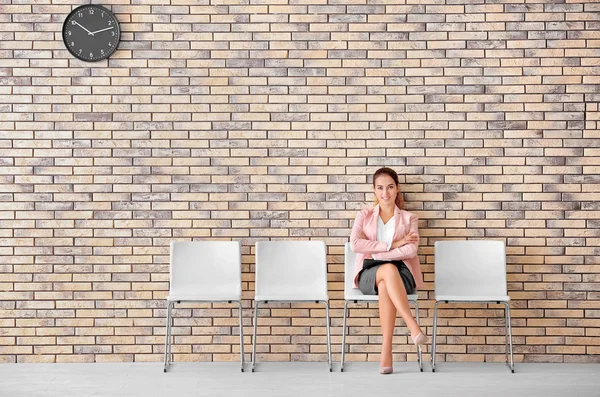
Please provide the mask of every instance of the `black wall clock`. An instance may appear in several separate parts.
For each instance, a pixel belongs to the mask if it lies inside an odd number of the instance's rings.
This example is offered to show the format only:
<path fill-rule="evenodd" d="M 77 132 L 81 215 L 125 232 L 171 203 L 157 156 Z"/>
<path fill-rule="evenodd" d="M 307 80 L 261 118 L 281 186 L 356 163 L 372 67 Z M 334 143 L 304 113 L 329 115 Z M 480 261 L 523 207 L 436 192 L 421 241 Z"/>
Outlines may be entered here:
<path fill-rule="evenodd" d="M 118 46 L 120 39 L 120 30 L 118 22 L 113 13 L 100 5 L 90 4 L 78 7 L 69 14 L 64 22 L 62 34 L 65 45 L 72 55 L 84 61 L 93 62 L 105 59 L 114 53 Z"/>

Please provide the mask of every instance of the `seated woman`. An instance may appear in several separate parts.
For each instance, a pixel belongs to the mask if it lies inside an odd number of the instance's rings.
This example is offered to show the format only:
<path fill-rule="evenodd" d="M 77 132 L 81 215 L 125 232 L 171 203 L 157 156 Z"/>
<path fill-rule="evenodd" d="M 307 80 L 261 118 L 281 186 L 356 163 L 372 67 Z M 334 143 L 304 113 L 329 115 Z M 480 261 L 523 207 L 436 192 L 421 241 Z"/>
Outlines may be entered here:
<path fill-rule="evenodd" d="M 357 255 L 355 270 L 354 287 L 359 288 L 364 295 L 379 295 L 379 308 L 383 337 L 380 373 L 388 374 L 393 372 L 392 361 L 392 340 L 396 317 L 396 310 L 400 313 L 411 333 L 411 337 L 415 345 L 427 343 L 428 339 L 413 317 L 409 307 L 407 296 L 424 285 L 417 252 L 419 239 L 418 230 L 418 219 L 414 214 L 401 209 L 402 204 L 397 173 L 389 168 L 380 168 L 373 176 L 373 184 L 375 196 L 375 207 L 359 211 L 354 222 L 350 240 L 352 249 Z"/>

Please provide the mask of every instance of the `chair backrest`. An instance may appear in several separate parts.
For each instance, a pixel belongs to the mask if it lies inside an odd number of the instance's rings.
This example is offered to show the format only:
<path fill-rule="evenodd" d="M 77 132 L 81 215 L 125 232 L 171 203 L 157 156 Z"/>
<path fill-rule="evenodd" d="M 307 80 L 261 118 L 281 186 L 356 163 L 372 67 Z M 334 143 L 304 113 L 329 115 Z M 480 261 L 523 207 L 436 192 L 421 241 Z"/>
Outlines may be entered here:
<path fill-rule="evenodd" d="M 215 294 L 219 295 L 230 294 L 241 297 L 241 253 L 239 241 L 204 241 L 178 242 L 172 241 L 170 247 L 170 294 L 183 295 L 208 295 Z"/>
<path fill-rule="evenodd" d="M 351 292 L 356 293 L 357 289 L 354 288 L 354 275 L 356 255 L 351 249 L 351 245 L 348 241 L 345 245 L 345 256 L 344 254 L 345 262 L 345 266 L 344 287 L 345 295 Z"/>
<path fill-rule="evenodd" d="M 262 241 L 256 243 L 256 273 L 255 283 L 256 299 L 260 300 L 267 296 L 274 301 L 277 296 L 283 300 L 327 300 L 327 275 L 326 246 L 324 241 Z"/>
<path fill-rule="evenodd" d="M 504 242 L 495 240 L 460 240 L 458 241 L 436 241 L 434 248 L 435 292 L 436 297 L 440 295 L 463 296 L 488 296 L 507 295 L 506 274 L 506 252 Z"/>

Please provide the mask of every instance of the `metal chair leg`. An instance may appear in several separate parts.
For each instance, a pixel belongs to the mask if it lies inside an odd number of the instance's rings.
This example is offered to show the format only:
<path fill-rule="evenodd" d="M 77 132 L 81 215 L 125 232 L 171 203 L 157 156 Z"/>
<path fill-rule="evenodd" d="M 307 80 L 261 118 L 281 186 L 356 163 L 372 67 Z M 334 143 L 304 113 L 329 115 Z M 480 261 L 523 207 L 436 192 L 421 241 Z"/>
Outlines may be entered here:
<path fill-rule="evenodd" d="M 418 359 L 418 363 L 420 371 L 421 372 L 423 372 L 422 355 L 422 350 L 421 345 L 418 345 L 417 347 Z M 415 307 L 416 321 L 420 328 L 419 313 L 419 309 L 418 302 L 414 300 Z"/>
<path fill-rule="evenodd" d="M 507 319 L 509 335 L 510 357 L 510 368 L 512 373 L 514 373 L 514 361 L 513 354 L 512 335 L 511 318 L 510 311 L 510 307 L 509 302 L 505 302 L 506 309 L 505 309 L 507 313 Z"/>
<path fill-rule="evenodd" d="M 171 342 L 170 338 L 171 334 L 171 311 L 172 303 L 167 301 L 167 316 L 166 323 L 165 344 L 165 348 L 164 367 L 163 372 L 167 372 L 169 364 L 172 359 L 170 356 L 170 348 Z"/>
<path fill-rule="evenodd" d="M 439 303 L 437 300 L 434 305 L 434 313 L 433 328 L 432 347 L 431 358 L 432 372 L 435 372 L 435 362 L 436 346 L 437 318 L 437 308 Z"/>
<path fill-rule="evenodd" d="M 324 301 L 326 310 L 326 318 L 327 324 L 326 322 L 327 338 L 328 358 L 329 373 L 330 372 L 332 372 L 331 348 L 330 327 L 329 306 L 328 301 Z"/>
<path fill-rule="evenodd" d="M 244 350 L 243 331 L 243 327 L 242 308 L 242 304 L 241 299 L 239 302 L 238 300 L 239 310 L 239 317 L 240 337 L 240 346 L 241 372 L 244 372 Z"/>
<path fill-rule="evenodd" d="M 342 350 L 341 363 L 341 372 L 345 371 L 344 370 L 344 365 L 345 349 L 346 333 L 347 329 L 346 328 L 347 312 L 347 308 L 349 301 L 346 300 L 344 305 L 343 326 Z"/>
<path fill-rule="evenodd" d="M 254 326 L 253 345 L 252 364 L 251 371 L 253 372 L 255 371 L 256 355 L 256 348 L 257 328 L 257 317 L 259 301 L 255 301 L 254 316 Z"/>
<path fill-rule="evenodd" d="M 170 341 L 169 348 L 169 363 L 173 363 L 174 361 L 174 356 L 172 352 L 172 347 L 174 343 L 174 336 L 172 333 L 172 329 L 174 326 L 174 318 L 173 313 L 175 302 L 173 302 L 173 304 L 171 308 L 171 315 L 170 330 L 169 337 Z"/>
<path fill-rule="evenodd" d="M 504 312 L 505 316 L 505 362 L 508 367 L 509 365 L 509 356 L 508 358 L 509 352 L 508 333 L 508 321 L 509 323 L 506 307 L 505 308 Z"/>

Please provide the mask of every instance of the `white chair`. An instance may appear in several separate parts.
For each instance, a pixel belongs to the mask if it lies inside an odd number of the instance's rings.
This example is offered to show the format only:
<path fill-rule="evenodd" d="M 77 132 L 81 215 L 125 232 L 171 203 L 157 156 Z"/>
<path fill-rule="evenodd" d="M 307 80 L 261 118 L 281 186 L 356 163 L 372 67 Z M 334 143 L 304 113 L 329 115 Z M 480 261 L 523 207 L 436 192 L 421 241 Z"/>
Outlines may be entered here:
<path fill-rule="evenodd" d="M 329 370 L 332 372 L 331 357 L 329 308 L 328 299 L 327 276 L 326 247 L 324 241 L 265 241 L 256 243 L 255 262 L 255 287 L 254 330 L 252 364 L 252 369 L 254 373 L 256 360 L 257 326 L 257 316 L 260 302 L 268 303 L 270 301 L 296 302 L 311 301 L 325 303 L 326 317 L 328 360 Z"/>
<path fill-rule="evenodd" d="M 353 287 L 353 283 L 355 264 L 355 259 L 356 255 L 351 249 L 350 243 L 345 243 L 345 272 L 344 295 L 345 303 L 344 307 L 343 324 L 342 352 L 341 365 L 341 373 L 344 369 L 345 343 L 346 335 L 346 323 L 348 302 L 352 302 L 356 303 L 360 301 L 365 302 L 378 302 L 380 296 L 376 295 L 365 295 L 358 289 Z M 408 295 L 408 301 L 415 304 L 416 321 L 419 325 L 419 319 L 418 296 L 416 293 Z M 418 356 L 418 363 L 420 371 L 423 372 L 421 347 L 420 344 L 417 348 Z"/>
<path fill-rule="evenodd" d="M 233 302 L 238 302 L 239 307 L 241 371 L 243 372 L 244 359 L 241 290 L 241 253 L 239 241 L 207 241 L 175 242 L 170 243 L 170 288 L 167 300 L 167 317 L 165 351 L 164 372 L 166 372 L 172 360 L 171 345 L 172 308 L 175 303 L 188 302 L 216 302 L 220 301 Z"/>
<path fill-rule="evenodd" d="M 432 351 L 431 356 L 432 371 L 435 372 L 435 363 L 437 320 L 437 307 L 442 302 L 495 303 L 503 303 L 505 307 L 505 343 L 506 363 L 513 374 L 514 368 L 510 314 L 509 297 L 507 293 L 506 270 L 506 254 L 504 242 L 491 240 L 461 240 L 459 241 L 436 241 L 434 249 L 435 289 L 435 296 Z M 510 344 L 510 365 L 508 354 Z"/>

